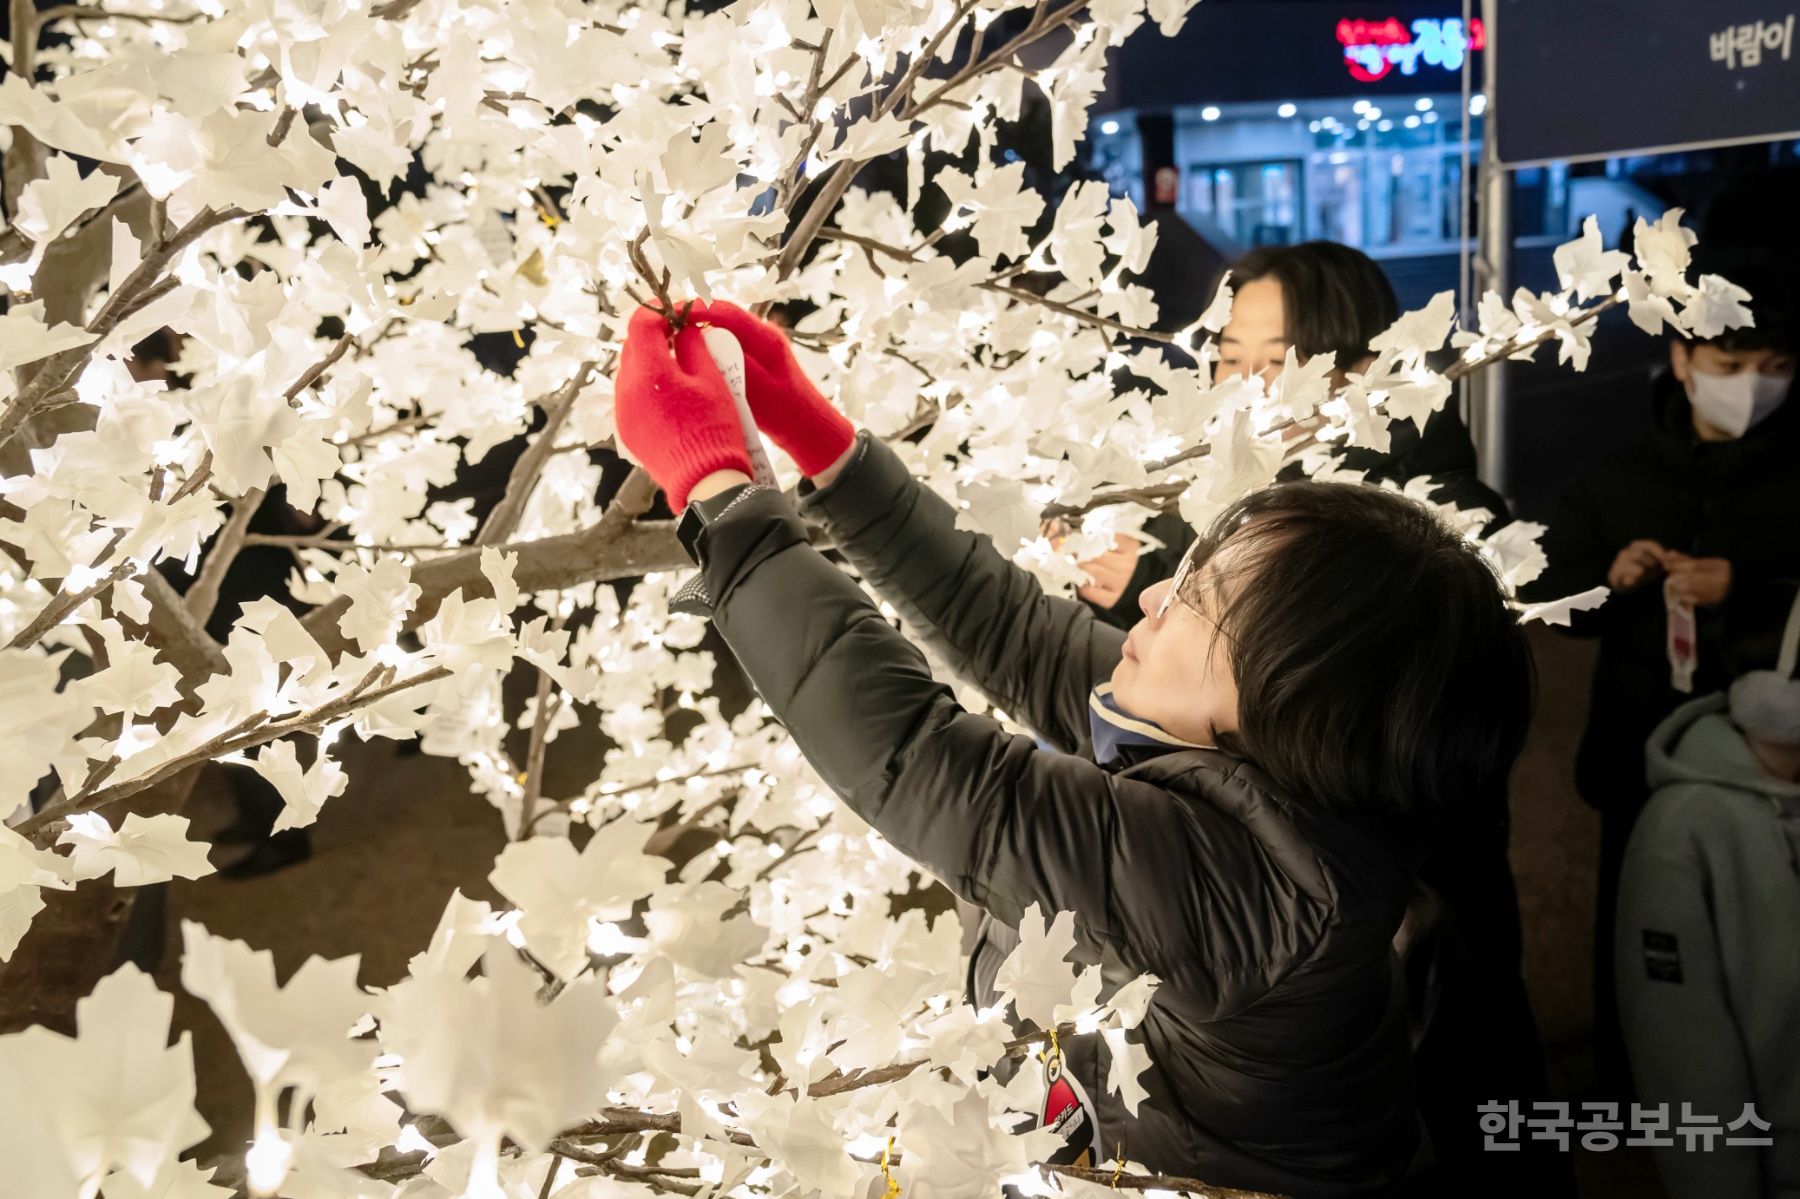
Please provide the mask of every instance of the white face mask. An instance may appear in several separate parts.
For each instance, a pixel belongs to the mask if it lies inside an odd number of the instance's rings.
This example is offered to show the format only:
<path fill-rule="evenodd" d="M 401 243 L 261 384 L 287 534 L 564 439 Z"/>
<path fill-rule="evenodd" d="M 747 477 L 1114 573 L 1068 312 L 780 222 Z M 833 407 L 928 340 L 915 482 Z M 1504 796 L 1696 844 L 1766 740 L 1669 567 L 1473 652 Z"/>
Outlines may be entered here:
<path fill-rule="evenodd" d="M 1771 376 L 1748 370 L 1729 375 L 1719 375 L 1691 369 L 1687 392 L 1694 409 L 1700 418 L 1734 438 L 1740 437 L 1777 409 L 1785 398 L 1792 380 L 1790 376 Z"/>

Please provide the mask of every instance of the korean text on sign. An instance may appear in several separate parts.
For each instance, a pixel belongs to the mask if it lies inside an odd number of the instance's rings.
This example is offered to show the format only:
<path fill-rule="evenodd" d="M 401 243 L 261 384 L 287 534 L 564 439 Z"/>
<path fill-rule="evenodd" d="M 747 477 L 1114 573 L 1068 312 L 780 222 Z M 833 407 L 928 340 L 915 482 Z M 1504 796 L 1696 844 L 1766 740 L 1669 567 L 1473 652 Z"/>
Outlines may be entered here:
<path fill-rule="evenodd" d="M 1779 50 L 1783 61 L 1790 59 L 1796 17 L 1790 13 L 1784 21 L 1760 21 L 1733 26 L 1709 35 L 1710 56 L 1712 61 L 1725 63 L 1728 69 L 1760 66 L 1764 49 L 1772 52 Z"/>

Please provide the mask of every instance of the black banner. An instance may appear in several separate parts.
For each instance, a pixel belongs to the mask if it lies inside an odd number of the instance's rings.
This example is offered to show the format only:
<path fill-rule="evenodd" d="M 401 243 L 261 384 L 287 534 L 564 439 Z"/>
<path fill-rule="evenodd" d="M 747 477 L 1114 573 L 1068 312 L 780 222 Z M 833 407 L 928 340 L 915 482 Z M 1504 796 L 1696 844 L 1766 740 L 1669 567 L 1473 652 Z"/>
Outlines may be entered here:
<path fill-rule="evenodd" d="M 1497 0 L 1494 29 L 1496 82 L 1492 128 L 1502 162 L 1516 164 L 1800 137 L 1800 54 L 1793 43 L 1800 32 L 1800 0 Z"/>

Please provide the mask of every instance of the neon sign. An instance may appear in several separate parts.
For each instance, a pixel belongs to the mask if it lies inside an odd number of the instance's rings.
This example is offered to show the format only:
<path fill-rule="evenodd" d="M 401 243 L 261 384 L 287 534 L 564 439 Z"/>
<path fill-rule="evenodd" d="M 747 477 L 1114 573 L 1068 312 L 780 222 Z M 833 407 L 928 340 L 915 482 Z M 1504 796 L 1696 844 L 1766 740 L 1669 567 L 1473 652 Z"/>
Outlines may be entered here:
<path fill-rule="evenodd" d="M 1384 20 L 1342 19 L 1336 24 L 1336 38 L 1343 47 L 1345 65 L 1352 77 L 1362 82 L 1375 82 L 1385 77 L 1397 67 L 1403 75 L 1415 75 L 1420 62 L 1449 71 L 1460 71 L 1467 53 L 1486 49 L 1486 30 L 1481 18 L 1473 19 L 1466 35 L 1461 18 L 1417 19 L 1408 25 L 1393 17 Z"/>

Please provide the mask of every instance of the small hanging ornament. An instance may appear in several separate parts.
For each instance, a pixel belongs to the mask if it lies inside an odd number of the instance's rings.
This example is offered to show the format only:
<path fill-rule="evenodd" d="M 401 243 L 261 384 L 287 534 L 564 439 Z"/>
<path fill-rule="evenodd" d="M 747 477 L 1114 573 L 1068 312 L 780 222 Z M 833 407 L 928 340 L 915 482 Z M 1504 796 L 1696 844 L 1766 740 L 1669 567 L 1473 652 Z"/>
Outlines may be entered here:
<path fill-rule="evenodd" d="M 882 1174 L 886 1184 L 884 1199 L 898 1199 L 901 1193 L 901 1189 L 897 1181 L 890 1172 L 889 1164 L 894 1142 L 894 1138 L 890 1136 L 883 1151 L 880 1166 Z"/>

